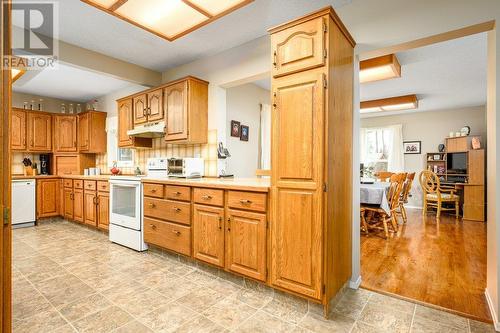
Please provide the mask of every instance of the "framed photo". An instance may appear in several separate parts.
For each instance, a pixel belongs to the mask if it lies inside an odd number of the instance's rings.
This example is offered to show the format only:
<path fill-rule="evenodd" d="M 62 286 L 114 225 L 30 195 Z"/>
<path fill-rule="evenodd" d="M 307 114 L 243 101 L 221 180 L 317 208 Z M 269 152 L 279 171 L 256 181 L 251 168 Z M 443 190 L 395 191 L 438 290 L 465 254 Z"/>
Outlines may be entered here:
<path fill-rule="evenodd" d="M 421 154 L 421 141 L 405 141 L 404 143 L 403 141 L 404 154 Z"/>
<path fill-rule="evenodd" d="M 243 141 L 248 141 L 249 139 L 249 127 L 244 125 L 241 125 L 241 133 L 240 140 Z"/>
<path fill-rule="evenodd" d="M 481 147 L 481 143 L 479 137 L 473 137 L 472 140 L 472 149 L 477 150 L 475 149 L 480 149 Z"/>
<path fill-rule="evenodd" d="M 437 154 L 434 154 L 433 156 L 433 160 L 441 160 L 441 155 Z"/>
<path fill-rule="evenodd" d="M 234 137 L 240 137 L 240 122 L 232 120 L 231 123 L 231 136 Z"/>

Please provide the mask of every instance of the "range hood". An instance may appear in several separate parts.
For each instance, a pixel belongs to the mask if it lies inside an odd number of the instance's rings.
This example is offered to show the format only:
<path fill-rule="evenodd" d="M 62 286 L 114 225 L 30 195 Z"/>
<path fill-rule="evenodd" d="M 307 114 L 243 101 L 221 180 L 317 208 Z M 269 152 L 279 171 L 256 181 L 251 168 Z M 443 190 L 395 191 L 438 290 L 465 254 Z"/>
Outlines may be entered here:
<path fill-rule="evenodd" d="M 151 123 L 139 126 L 137 126 L 133 129 L 128 131 L 127 132 L 128 135 L 133 137 L 152 138 L 159 138 L 164 136 L 165 134 L 165 124 L 164 120 L 159 122 Z"/>

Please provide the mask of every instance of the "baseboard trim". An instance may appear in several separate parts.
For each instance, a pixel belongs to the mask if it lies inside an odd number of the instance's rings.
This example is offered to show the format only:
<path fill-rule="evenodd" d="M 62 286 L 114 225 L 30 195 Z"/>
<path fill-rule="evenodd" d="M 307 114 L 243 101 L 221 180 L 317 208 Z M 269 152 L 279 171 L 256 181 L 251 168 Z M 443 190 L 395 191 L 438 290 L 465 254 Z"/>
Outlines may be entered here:
<path fill-rule="evenodd" d="M 351 280 L 349 282 L 349 288 L 352 289 L 359 289 L 359 287 L 361 284 L 361 276 L 358 276 L 356 280 L 355 281 Z"/>
<path fill-rule="evenodd" d="M 493 303 L 493 302 L 490 296 L 487 287 L 484 292 L 487 302 L 490 312 L 493 322 L 494 327 L 497 332 L 500 332 L 500 324 L 498 320 L 497 314 L 494 308 Z"/>

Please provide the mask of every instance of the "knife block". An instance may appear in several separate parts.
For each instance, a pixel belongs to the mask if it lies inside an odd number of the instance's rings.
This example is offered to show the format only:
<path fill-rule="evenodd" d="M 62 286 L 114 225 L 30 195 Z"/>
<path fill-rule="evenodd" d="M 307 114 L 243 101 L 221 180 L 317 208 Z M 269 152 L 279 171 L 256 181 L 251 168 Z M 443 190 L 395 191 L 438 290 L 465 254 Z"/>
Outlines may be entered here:
<path fill-rule="evenodd" d="M 32 176 L 36 175 L 36 169 L 33 169 L 32 166 L 24 166 L 24 176 Z"/>

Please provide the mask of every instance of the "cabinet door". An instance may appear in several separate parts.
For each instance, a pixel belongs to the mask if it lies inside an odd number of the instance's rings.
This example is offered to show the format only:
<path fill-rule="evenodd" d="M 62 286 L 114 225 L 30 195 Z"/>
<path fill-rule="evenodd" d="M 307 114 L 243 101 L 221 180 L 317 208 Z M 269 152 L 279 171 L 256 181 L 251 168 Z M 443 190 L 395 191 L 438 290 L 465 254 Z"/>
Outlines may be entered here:
<path fill-rule="evenodd" d="M 29 112 L 27 118 L 28 116 L 28 126 L 29 150 L 31 151 L 48 152 L 52 150 L 52 119 L 51 115 L 39 113 L 33 113 Z"/>
<path fill-rule="evenodd" d="M 109 193 L 102 192 L 98 192 L 97 202 L 98 208 L 98 227 L 101 229 L 109 230 Z"/>
<path fill-rule="evenodd" d="M 50 179 L 48 180 L 38 180 L 37 183 L 37 218 L 56 216 L 58 215 L 58 207 L 59 185 L 59 179 Z"/>
<path fill-rule="evenodd" d="M 77 116 L 55 116 L 54 127 L 55 125 L 54 131 L 55 139 L 54 137 L 55 152 L 77 152 Z"/>
<path fill-rule="evenodd" d="M 74 208 L 73 201 L 73 189 L 71 188 L 64 188 L 63 200 L 64 204 L 64 217 L 69 220 L 73 220 L 73 206 Z"/>
<path fill-rule="evenodd" d="M 188 85 L 187 81 L 184 81 L 165 88 L 164 101 L 164 109 L 166 113 L 166 131 L 165 140 L 167 141 L 188 139 L 188 104 L 187 99 Z"/>
<path fill-rule="evenodd" d="M 89 139 L 90 123 L 89 125 L 90 118 L 89 120 L 90 115 L 89 113 L 86 113 L 78 115 L 78 142 L 79 150 L 81 151 L 85 151 L 89 150 L 90 146 L 89 142 L 90 138 Z"/>
<path fill-rule="evenodd" d="M 78 222 L 83 223 L 84 221 L 84 201 L 83 190 L 81 189 L 74 189 L 73 192 L 73 219 Z"/>
<path fill-rule="evenodd" d="M 147 97 L 145 94 L 133 98 L 133 104 L 134 124 L 136 125 L 145 123 L 148 121 L 147 116 Z"/>
<path fill-rule="evenodd" d="M 133 129 L 132 99 L 128 99 L 122 101 L 118 103 L 118 143 L 119 147 L 125 147 L 133 145 L 133 138 L 128 135 L 127 131 Z"/>
<path fill-rule="evenodd" d="M 273 55 L 273 64 L 272 73 L 274 77 L 305 70 L 324 65 L 326 57 L 325 46 L 325 25 L 323 16 L 309 21 L 305 22 L 271 35 L 271 43 Z"/>
<path fill-rule="evenodd" d="M 91 225 L 93 226 L 97 226 L 97 213 L 96 204 L 97 206 L 96 199 L 96 192 L 94 191 L 84 191 L 84 220 L 85 224 Z"/>
<path fill-rule="evenodd" d="M 228 210 L 228 222 L 226 227 L 227 233 L 227 248 L 226 267 L 230 270 L 250 277 L 258 280 L 265 281 L 266 277 L 266 215 L 262 214 L 233 210 Z"/>
<path fill-rule="evenodd" d="M 273 81 L 274 108 L 272 112 L 273 123 L 272 134 L 272 194 L 271 253 L 271 284 L 317 299 L 321 299 L 322 271 L 322 214 L 323 158 L 324 136 L 321 130 L 324 126 L 324 100 L 323 73 L 320 69 L 286 76 Z"/>
<path fill-rule="evenodd" d="M 11 127 L 11 150 L 18 150 L 22 151 L 26 150 L 26 112 L 18 110 L 12 110 Z"/>
<path fill-rule="evenodd" d="M 162 89 L 158 89 L 147 94 L 148 114 L 148 122 L 163 120 L 164 116 L 163 109 L 163 102 L 162 97 L 163 91 Z"/>
<path fill-rule="evenodd" d="M 193 232 L 193 249 L 194 257 L 198 259 L 223 268 L 224 262 L 224 208 L 211 207 L 200 205 L 194 205 Z"/>

